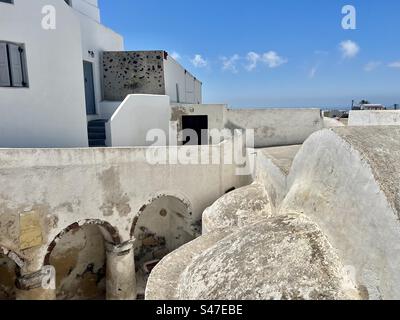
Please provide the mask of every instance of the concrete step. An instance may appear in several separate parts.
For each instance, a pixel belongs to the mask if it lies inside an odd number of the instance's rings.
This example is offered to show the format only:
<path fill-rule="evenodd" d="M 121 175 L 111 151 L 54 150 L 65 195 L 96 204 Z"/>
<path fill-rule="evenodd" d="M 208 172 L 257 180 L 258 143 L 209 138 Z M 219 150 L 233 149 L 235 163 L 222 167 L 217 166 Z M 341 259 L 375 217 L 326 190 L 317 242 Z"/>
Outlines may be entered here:
<path fill-rule="evenodd" d="M 105 131 L 94 132 L 89 130 L 88 134 L 89 138 L 89 140 L 104 140 L 106 139 L 106 135 Z"/>
<path fill-rule="evenodd" d="M 88 131 L 89 135 L 92 134 L 104 134 L 105 136 L 105 128 L 97 127 L 88 127 Z"/>
<path fill-rule="evenodd" d="M 89 139 L 89 147 L 106 147 L 105 139 Z"/>
<path fill-rule="evenodd" d="M 98 127 L 105 128 L 106 121 L 107 123 L 108 121 L 109 120 L 102 119 L 100 120 L 96 120 L 90 121 L 88 122 L 88 126 L 89 128 L 93 128 Z"/>

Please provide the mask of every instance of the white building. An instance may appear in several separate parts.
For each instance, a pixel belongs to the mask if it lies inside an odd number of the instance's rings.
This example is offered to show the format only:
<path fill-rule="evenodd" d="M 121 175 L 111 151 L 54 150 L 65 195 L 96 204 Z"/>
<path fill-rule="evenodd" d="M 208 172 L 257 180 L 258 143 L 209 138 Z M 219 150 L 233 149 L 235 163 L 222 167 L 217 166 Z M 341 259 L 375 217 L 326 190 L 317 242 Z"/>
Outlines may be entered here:
<path fill-rule="evenodd" d="M 122 36 L 100 24 L 100 13 L 97 0 L 0 0 L 0 109 L 2 115 L 0 119 L 0 147 L 87 147 L 89 138 L 96 140 L 98 145 L 105 145 L 105 133 L 98 129 L 88 132 L 87 124 L 89 120 L 103 119 L 94 126 L 105 128 L 105 122 L 109 120 L 118 108 L 123 99 L 107 103 L 103 98 L 103 75 L 102 60 L 103 52 L 124 51 L 124 45 Z M 168 81 L 168 89 L 163 94 L 175 93 L 171 101 L 177 101 L 176 90 L 185 79 L 185 73 L 178 73 L 173 70 L 168 72 L 175 85 Z M 201 93 L 184 101 L 186 103 L 201 103 Z"/>

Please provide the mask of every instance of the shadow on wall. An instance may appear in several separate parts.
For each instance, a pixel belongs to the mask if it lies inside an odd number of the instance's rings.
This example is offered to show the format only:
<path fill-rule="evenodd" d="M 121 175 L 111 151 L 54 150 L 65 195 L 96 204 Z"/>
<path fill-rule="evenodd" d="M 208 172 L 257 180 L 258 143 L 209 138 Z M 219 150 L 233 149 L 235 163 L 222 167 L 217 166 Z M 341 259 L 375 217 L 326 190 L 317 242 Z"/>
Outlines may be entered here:
<path fill-rule="evenodd" d="M 192 212 L 189 204 L 173 196 L 162 196 L 155 199 L 147 205 L 142 207 L 139 217 L 134 223 L 131 231 L 136 241 L 135 260 L 138 297 L 140 299 L 144 298 L 146 283 L 152 269 L 163 257 L 185 244 L 193 240 L 196 236 L 189 222 Z"/>
<path fill-rule="evenodd" d="M 14 284 L 16 280 L 16 274 L 17 266 L 15 262 L 4 254 L 0 253 L 0 300 L 15 300 L 16 296 L 15 288 Z"/>
<path fill-rule="evenodd" d="M 49 264 L 55 267 L 56 271 L 56 291 L 57 299 L 64 300 L 78 300 L 105 299 L 106 295 L 106 285 L 105 281 L 106 271 L 106 260 L 104 240 L 99 228 L 95 225 L 85 225 L 78 229 L 71 230 L 61 237 L 52 251 L 49 257 Z"/>

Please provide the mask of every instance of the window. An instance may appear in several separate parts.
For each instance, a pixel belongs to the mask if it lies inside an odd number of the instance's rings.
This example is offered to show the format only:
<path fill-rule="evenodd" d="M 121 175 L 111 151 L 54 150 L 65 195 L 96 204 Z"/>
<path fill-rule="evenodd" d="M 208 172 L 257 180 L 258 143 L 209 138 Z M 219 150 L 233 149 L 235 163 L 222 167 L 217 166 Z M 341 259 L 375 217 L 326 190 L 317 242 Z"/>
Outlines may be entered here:
<path fill-rule="evenodd" d="M 27 76 L 26 67 L 25 50 L 23 45 L 7 42 L 0 42 L 0 87 L 28 87 L 28 83 Z"/>

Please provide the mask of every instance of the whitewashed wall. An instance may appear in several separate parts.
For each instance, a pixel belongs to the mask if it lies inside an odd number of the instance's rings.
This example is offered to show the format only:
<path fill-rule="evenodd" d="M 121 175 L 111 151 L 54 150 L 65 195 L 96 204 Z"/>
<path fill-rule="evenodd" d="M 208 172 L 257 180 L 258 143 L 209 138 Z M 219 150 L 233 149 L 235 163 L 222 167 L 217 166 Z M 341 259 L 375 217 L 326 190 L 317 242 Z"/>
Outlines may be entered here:
<path fill-rule="evenodd" d="M 164 59 L 165 81 L 165 87 L 166 95 L 170 96 L 171 102 L 176 103 L 178 102 L 183 103 L 202 104 L 202 83 L 192 75 L 188 72 L 176 61 L 169 55 L 165 61 Z M 179 102 L 178 100 L 176 87 L 177 83 L 179 88 Z"/>
<path fill-rule="evenodd" d="M 88 145 L 83 77 L 81 38 L 80 25 L 73 9 L 67 6 L 64 1 L 54 0 L 15 0 L 15 4 L 8 4 L 0 2 L 0 40 L 25 44 L 27 59 L 27 70 L 29 81 L 29 88 L 0 88 L 0 147 L 84 147 Z M 43 16 L 41 12 L 44 5 L 52 5 L 56 8 L 57 16 L 57 28 L 53 30 L 43 30 L 41 24 Z"/>
<path fill-rule="evenodd" d="M 149 130 L 154 129 L 162 129 L 168 137 L 171 111 L 169 97 L 158 95 L 129 95 L 118 108 L 107 124 L 106 128 L 107 132 L 107 145 L 116 147 L 149 146 L 151 142 L 146 141 L 146 137 Z"/>
<path fill-rule="evenodd" d="M 366 126 L 391 125 L 389 126 L 395 125 L 400 126 L 400 110 L 386 110 L 384 111 L 351 111 L 349 117 L 349 121 L 348 126 Z"/>
<path fill-rule="evenodd" d="M 290 145 L 301 144 L 313 133 L 324 128 L 324 124 L 322 115 L 320 109 L 227 109 L 225 117 L 226 127 L 230 129 L 254 129 L 255 135 L 255 148 Z"/>
<path fill-rule="evenodd" d="M 86 16 L 96 21 L 96 22 L 100 22 L 100 11 L 98 5 L 98 0 L 69 0 L 72 7 Z"/>
<path fill-rule="evenodd" d="M 123 37 L 112 30 L 98 23 L 95 19 L 89 18 L 83 13 L 75 11 L 80 21 L 82 37 L 82 46 L 83 60 L 93 63 L 93 73 L 95 94 L 96 112 L 100 117 L 103 115 L 107 115 L 107 109 L 103 110 L 101 102 L 103 100 L 102 93 L 102 80 L 101 55 L 103 51 L 124 51 L 124 42 Z M 89 55 L 89 51 L 94 52 L 94 56 Z M 81 2 L 86 2 L 83 0 L 78 0 Z"/>

